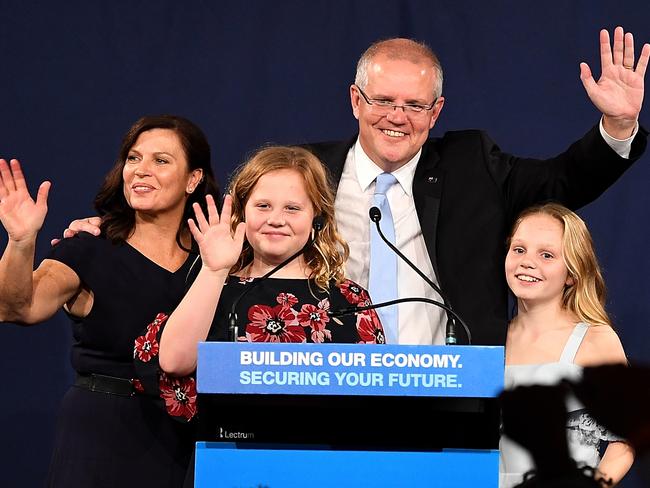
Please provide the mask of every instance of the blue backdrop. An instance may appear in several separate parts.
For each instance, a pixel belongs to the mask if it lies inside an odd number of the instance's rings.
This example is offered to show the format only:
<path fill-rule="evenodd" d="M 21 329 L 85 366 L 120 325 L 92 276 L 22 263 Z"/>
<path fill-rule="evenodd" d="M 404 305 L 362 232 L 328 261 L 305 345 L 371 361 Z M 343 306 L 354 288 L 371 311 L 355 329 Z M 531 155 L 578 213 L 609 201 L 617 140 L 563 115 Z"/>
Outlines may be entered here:
<path fill-rule="evenodd" d="M 215 170 L 224 184 L 229 173 L 253 149 L 266 142 L 291 143 L 346 138 L 356 131 L 347 96 L 357 58 L 369 43 L 379 38 L 402 35 L 427 41 L 439 54 L 445 70 L 445 108 L 433 134 L 460 128 L 485 128 L 506 151 L 525 156 L 550 156 L 562 150 L 596 123 L 599 115 L 586 96 L 579 79 L 579 61 L 586 61 L 599 73 L 598 30 L 623 25 L 636 35 L 638 54 L 641 42 L 650 40 L 650 3 L 646 0 L 612 2 L 600 0 L 528 2 L 436 1 L 184 1 L 47 2 L 19 0 L 0 0 L 0 156 L 21 158 L 31 189 L 47 178 L 53 182 L 47 220 L 39 238 L 38 258 L 45 256 L 51 238 L 58 235 L 72 218 L 93 214 L 91 202 L 101 180 L 114 161 L 122 134 L 142 114 L 177 113 L 192 119 L 204 129 L 212 145 Z M 70 331 L 66 318 L 62 314 L 33 329 L 6 325 L 0 329 L 0 363 L 5 375 L 0 415 L 4 446 L 1 458 L 4 486 L 40 486 L 46 470 L 58 402 L 72 379 L 68 358 Z M 634 361 L 645 360 L 650 332 L 645 323 L 650 311 L 649 259 L 650 235 L 644 215 L 650 206 L 650 156 L 646 155 L 609 192 L 582 212 L 593 232 L 610 291 L 610 308 L 627 352 Z M 648 125 L 648 101 L 640 119 Z"/>

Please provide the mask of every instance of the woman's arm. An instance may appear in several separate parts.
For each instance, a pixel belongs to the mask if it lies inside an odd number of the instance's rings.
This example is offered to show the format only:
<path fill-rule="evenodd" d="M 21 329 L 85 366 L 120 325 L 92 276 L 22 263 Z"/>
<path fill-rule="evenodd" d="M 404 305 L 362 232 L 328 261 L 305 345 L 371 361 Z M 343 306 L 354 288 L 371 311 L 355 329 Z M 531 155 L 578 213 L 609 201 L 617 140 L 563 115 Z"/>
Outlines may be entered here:
<path fill-rule="evenodd" d="M 57 261 L 45 259 L 36 271 L 30 272 L 27 279 L 23 279 L 22 283 L 16 278 L 5 279 L 5 276 L 19 276 L 10 272 L 5 275 L 5 271 L 0 264 L 0 321 L 12 322 L 24 325 L 29 325 L 42 322 L 53 316 L 58 310 L 78 293 L 81 283 L 77 274 L 66 265 Z"/>
<path fill-rule="evenodd" d="M 196 369 L 197 347 L 198 342 L 205 340 L 208 334 L 228 272 L 240 256 L 243 244 L 245 224 L 240 223 L 233 236 L 230 229 L 231 197 L 226 195 L 220 219 L 213 197 L 207 196 L 208 218 L 207 221 L 198 204 L 193 204 L 198 226 L 190 219 L 189 226 L 193 236 L 199 246 L 202 260 L 202 268 L 188 292 L 170 317 L 161 336 L 160 344 L 159 363 L 162 370 L 170 374 L 181 376 L 187 375 Z"/>
<path fill-rule="evenodd" d="M 8 243 L 0 261 L 0 321 L 8 321 L 26 324 L 32 324 L 45 320 L 53 315 L 79 288 L 80 280 L 70 268 L 55 261 L 47 260 L 33 272 L 36 236 L 43 224 L 47 211 L 47 198 L 50 186 L 50 182 L 45 182 L 40 185 L 36 201 L 30 197 L 19 162 L 13 158 L 8 166 L 6 160 L 0 159 L 0 221 L 8 233 Z"/>

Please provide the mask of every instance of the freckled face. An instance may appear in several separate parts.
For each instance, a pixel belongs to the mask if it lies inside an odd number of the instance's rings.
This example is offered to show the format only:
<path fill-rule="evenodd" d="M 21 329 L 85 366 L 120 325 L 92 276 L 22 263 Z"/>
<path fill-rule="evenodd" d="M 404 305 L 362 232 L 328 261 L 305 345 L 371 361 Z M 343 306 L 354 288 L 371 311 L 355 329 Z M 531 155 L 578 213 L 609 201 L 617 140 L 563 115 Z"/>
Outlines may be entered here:
<path fill-rule="evenodd" d="M 303 247 L 309 238 L 311 232 L 314 215 L 314 209 L 306 190 L 302 175 L 295 170 L 287 169 L 269 172 L 261 177 L 253 189 L 245 206 L 246 238 L 253 249 L 255 258 L 272 265 L 280 263 Z"/>
<path fill-rule="evenodd" d="M 543 214 L 535 214 L 527 217 L 522 221 L 514 233 L 505 263 L 506 278 L 510 288 L 519 300 L 537 303 L 555 301 L 560 302 L 565 285 L 573 283 L 564 260 L 562 248 L 563 228 L 562 224 L 554 218 Z"/>
<path fill-rule="evenodd" d="M 194 188 L 200 181 L 202 174 L 201 169 L 190 172 L 186 155 L 179 138 L 173 130 L 165 129 L 154 129 L 141 133 L 129 151 L 122 173 L 123 179 L 123 191 L 128 204 L 136 211 L 147 213 L 162 213 L 183 211 L 188 190 Z"/>

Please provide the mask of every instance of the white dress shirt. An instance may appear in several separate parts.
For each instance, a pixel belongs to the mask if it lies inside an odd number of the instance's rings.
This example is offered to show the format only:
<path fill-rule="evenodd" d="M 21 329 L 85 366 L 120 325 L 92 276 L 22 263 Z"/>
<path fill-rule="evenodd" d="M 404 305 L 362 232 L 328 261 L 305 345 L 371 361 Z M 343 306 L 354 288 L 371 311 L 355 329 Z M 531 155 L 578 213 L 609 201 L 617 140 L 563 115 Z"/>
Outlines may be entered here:
<path fill-rule="evenodd" d="M 371 161 L 357 142 L 349 151 L 337 191 L 335 206 L 338 228 L 350 247 L 350 257 L 346 265 L 346 276 L 367 289 L 369 276 L 370 230 L 371 222 L 367 211 L 372 207 L 376 177 L 384 171 Z M 399 182 L 388 190 L 387 195 L 394 221 L 396 241 L 395 246 L 428 277 L 437 283 L 419 223 L 412 192 L 413 180 L 420 152 L 411 161 L 392 173 Z M 444 344 L 446 316 L 440 308 L 427 304 L 418 302 L 399 304 L 399 344 Z M 423 297 L 441 301 L 438 294 L 402 260 L 398 258 L 397 271 L 398 297 Z"/>
<path fill-rule="evenodd" d="M 638 122 L 637 122 L 632 134 L 629 138 L 622 140 L 614 138 L 608 134 L 605 130 L 602 122 L 603 118 L 601 117 L 599 125 L 600 134 L 608 145 L 620 156 L 625 159 L 629 159 L 629 155 L 631 151 L 632 142 L 638 131 L 639 126 Z"/>

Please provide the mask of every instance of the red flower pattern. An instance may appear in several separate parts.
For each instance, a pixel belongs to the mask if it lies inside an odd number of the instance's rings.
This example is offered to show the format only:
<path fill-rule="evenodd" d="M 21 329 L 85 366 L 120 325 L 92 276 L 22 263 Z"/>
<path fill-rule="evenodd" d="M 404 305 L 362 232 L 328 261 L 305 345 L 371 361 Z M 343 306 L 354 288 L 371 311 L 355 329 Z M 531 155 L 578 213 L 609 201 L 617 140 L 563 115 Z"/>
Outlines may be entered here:
<path fill-rule="evenodd" d="M 134 353 L 134 358 L 138 359 L 143 362 L 148 362 L 159 353 L 159 344 L 156 337 L 156 334 L 149 331 L 142 336 L 140 336 L 135 340 Z"/>
<path fill-rule="evenodd" d="M 246 336 L 249 342 L 279 342 L 283 343 L 296 342 L 305 342 L 306 338 L 304 329 L 299 323 L 295 312 L 293 309 L 280 305 L 273 307 L 262 305 L 254 305 L 249 309 L 248 316 L 249 322 L 246 327 Z"/>
<path fill-rule="evenodd" d="M 147 327 L 143 335 L 136 338 L 134 348 L 134 358 L 138 363 L 152 363 L 140 372 L 145 374 L 139 379 L 133 379 L 134 390 L 141 394 L 147 394 L 151 391 L 155 391 L 160 398 L 168 414 L 180 420 L 189 421 L 196 415 L 196 406 L 197 396 L 195 379 L 191 376 L 183 377 L 169 377 L 163 372 L 159 370 L 159 366 L 153 360 L 159 353 L 158 335 L 169 316 L 160 312 Z M 149 368 L 154 368 L 152 378 L 148 373 Z M 136 371 L 141 367 L 136 365 Z"/>
<path fill-rule="evenodd" d="M 158 313 L 154 320 L 154 321 L 147 326 L 147 332 L 154 334 L 152 335 L 157 335 L 160 329 L 161 325 L 165 323 L 169 316 L 163 313 Z"/>
<path fill-rule="evenodd" d="M 324 330 L 312 330 L 311 333 L 311 338 L 313 343 L 322 343 L 326 341 L 331 341 L 332 339 L 331 331 L 327 329 L 322 329 Z"/>
<path fill-rule="evenodd" d="M 298 299 L 297 298 L 294 294 L 290 293 L 280 293 L 277 297 L 276 299 L 278 303 L 286 307 L 291 308 L 296 304 L 298 303 Z"/>
<path fill-rule="evenodd" d="M 343 296 L 347 299 L 349 303 L 353 304 L 362 305 L 366 305 L 369 299 L 369 297 L 367 293 L 364 289 L 354 282 L 350 280 L 345 280 L 339 287 Z"/>
<path fill-rule="evenodd" d="M 184 377 L 170 377 L 163 372 L 160 372 L 159 380 L 160 396 L 164 401 L 167 412 L 172 416 L 180 417 L 188 421 L 192 419 L 196 414 L 197 410 L 197 398 L 196 383 L 194 378 L 188 376 Z"/>
<path fill-rule="evenodd" d="M 304 304 L 298 313 L 293 307 L 298 304 L 298 299 L 293 293 L 283 293 L 276 295 L 277 306 L 256 305 L 250 308 L 248 314 L 249 323 L 246 328 L 246 337 L 237 339 L 252 342 L 306 342 L 306 328 L 310 329 L 310 337 L 313 342 L 332 341 L 332 333 L 327 327 L 333 323 L 327 313 L 330 308 L 330 301 L 326 298 L 315 304 Z M 159 371 L 159 394 L 169 415 L 187 421 L 191 420 L 197 413 L 197 401 L 196 383 L 194 377 L 171 377 Z M 169 316 L 161 312 L 147 327 L 145 333 L 136 339 L 134 349 L 134 358 L 146 364 L 159 354 L 159 344 L 157 338 L 161 328 Z M 356 327 L 360 343 L 385 343 L 382 326 L 375 311 L 371 310 L 356 314 Z M 366 291 L 354 282 L 347 280 L 338 288 L 349 303 L 361 306 L 369 304 L 370 300 Z M 138 393 L 145 393 L 145 387 L 139 379 L 133 379 L 134 387 Z M 239 281 L 244 284 L 253 280 L 248 278 L 243 278 Z M 336 323 L 341 324 L 337 319 Z"/>
<path fill-rule="evenodd" d="M 359 343 L 381 344 L 385 344 L 385 338 L 383 328 L 378 316 L 374 310 L 368 310 L 357 314 L 357 320 L 356 325 L 360 340 Z"/>
<path fill-rule="evenodd" d="M 138 393 L 143 393 L 145 392 L 144 387 L 142 383 L 139 379 L 132 379 L 133 386 L 135 391 Z"/>
<path fill-rule="evenodd" d="M 325 298 L 319 302 L 317 306 L 320 309 L 327 311 L 329 311 L 330 307 L 330 302 L 328 298 Z"/>
<path fill-rule="evenodd" d="M 312 304 L 304 304 L 297 316 L 299 323 L 304 327 L 311 327 L 311 337 L 313 342 L 318 343 L 324 342 L 326 339 L 331 341 L 331 331 L 325 328 L 330 319 L 326 310 L 318 307 Z M 328 300 L 326 305 L 329 305 Z M 323 302 L 321 300 L 320 306 Z"/>

